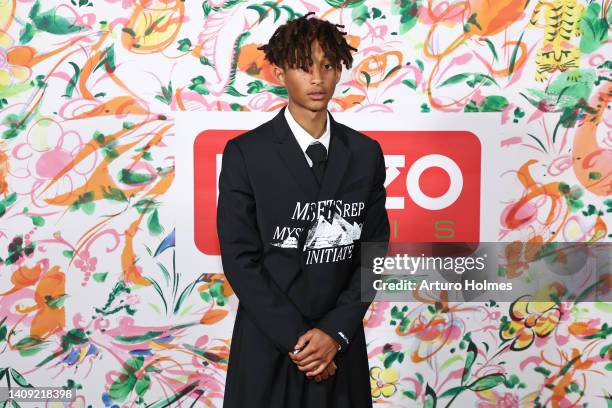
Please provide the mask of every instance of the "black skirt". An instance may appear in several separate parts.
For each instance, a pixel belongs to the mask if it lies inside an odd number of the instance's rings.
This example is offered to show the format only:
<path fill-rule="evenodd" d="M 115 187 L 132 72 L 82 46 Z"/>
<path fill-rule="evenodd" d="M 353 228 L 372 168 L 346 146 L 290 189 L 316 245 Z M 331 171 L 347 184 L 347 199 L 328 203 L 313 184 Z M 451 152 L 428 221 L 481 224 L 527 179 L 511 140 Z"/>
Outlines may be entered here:
<path fill-rule="evenodd" d="M 366 343 L 363 327 L 359 328 L 345 353 L 335 357 L 337 368 L 335 375 L 319 383 L 305 376 L 285 353 L 277 349 L 263 333 L 253 323 L 243 308 L 239 306 L 236 317 L 231 342 L 228 370 L 226 379 L 223 408 L 372 408 L 372 404 Z"/>

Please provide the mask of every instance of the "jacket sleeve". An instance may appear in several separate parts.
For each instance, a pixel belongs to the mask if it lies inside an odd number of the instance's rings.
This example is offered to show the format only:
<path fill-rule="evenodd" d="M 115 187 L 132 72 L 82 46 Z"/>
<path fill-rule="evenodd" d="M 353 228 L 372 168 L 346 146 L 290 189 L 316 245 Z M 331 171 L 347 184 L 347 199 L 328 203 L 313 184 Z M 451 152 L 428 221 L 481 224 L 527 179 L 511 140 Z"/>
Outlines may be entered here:
<path fill-rule="evenodd" d="M 383 153 L 380 144 L 376 141 L 376 150 L 377 158 L 372 187 L 366 207 L 365 217 L 359 242 L 354 250 L 353 263 L 355 267 L 347 287 L 341 292 L 334 308 L 327 313 L 318 323 L 317 327 L 335 339 L 341 346 L 339 353 L 344 353 L 348 347 L 357 330 L 363 323 L 363 318 L 373 300 L 376 293 L 372 285 L 377 276 L 372 272 L 373 257 L 386 255 L 390 234 L 390 229 L 388 217 L 385 205 L 386 201 L 386 191 L 384 185 L 386 173 Z M 361 256 L 361 242 L 368 243 L 367 255 Z"/>
<path fill-rule="evenodd" d="M 217 232 L 220 245 L 222 265 L 226 278 L 237 296 L 241 306 L 248 316 L 279 350 L 286 352 L 292 351 L 297 339 L 311 328 L 305 321 L 301 313 L 270 277 L 262 262 L 263 247 L 256 219 L 256 203 L 242 152 L 235 141 L 231 140 L 226 144 L 223 154 L 221 171 L 219 177 L 219 194 L 217 208 Z"/>

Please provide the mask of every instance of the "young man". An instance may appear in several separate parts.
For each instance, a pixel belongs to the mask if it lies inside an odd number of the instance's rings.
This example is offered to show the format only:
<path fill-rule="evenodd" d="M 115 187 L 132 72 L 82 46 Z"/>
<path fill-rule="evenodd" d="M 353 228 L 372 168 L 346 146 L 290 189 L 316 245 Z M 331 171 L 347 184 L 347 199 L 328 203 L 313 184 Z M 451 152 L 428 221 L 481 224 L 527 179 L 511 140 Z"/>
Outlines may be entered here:
<path fill-rule="evenodd" d="M 289 103 L 271 120 L 229 141 L 224 149 L 219 184 L 217 226 L 224 272 L 240 301 L 232 337 L 223 408 L 363 408 L 372 406 L 367 351 L 362 320 L 372 299 L 363 295 L 371 289 L 369 279 L 361 280 L 367 262 L 362 262 L 360 242 L 379 242 L 385 252 L 389 238 L 389 223 L 385 207 L 385 169 L 383 153 L 378 142 L 334 120 L 326 109 L 342 72 L 341 62 L 349 69 L 352 63 L 351 49 L 337 25 L 311 17 L 309 13 L 278 28 L 263 49 L 280 83 L 287 87 Z"/>

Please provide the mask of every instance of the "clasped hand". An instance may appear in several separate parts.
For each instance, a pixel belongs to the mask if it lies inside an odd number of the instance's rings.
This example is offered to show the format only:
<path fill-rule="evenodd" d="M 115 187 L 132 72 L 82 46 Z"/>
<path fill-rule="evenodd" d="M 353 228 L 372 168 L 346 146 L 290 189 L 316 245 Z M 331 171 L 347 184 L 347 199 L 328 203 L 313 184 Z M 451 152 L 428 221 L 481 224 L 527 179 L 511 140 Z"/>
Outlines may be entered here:
<path fill-rule="evenodd" d="M 297 366 L 300 371 L 304 372 L 308 378 L 314 378 L 318 384 L 322 380 L 327 379 L 335 374 L 337 367 L 333 360 L 337 352 L 338 344 L 334 339 L 318 328 L 314 328 L 302 335 L 298 340 L 294 348 L 297 352 L 290 352 L 289 357 Z"/>

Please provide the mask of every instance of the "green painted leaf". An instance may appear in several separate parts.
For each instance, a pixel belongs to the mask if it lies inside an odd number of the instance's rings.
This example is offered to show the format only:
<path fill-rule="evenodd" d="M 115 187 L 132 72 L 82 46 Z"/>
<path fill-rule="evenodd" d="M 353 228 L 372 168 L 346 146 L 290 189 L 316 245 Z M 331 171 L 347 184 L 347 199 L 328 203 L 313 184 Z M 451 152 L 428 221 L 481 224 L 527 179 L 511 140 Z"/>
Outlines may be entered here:
<path fill-rule="evenodd" d="M 129 185 L 137 185 L 149 183 L 154 177 L 152 174 L 144 173 L 139 173 L 132 171 L 128 169 L 121 169 L 118 178 L 122 183 Z"/>
<path fill-rule="evenodd" d="M 467 386 L 470 390 L 475 391 L 482 391 L 490 389 L 495 387 L 505 381 L 505 376 L 502 374 L 491 374 L 482 377 L 478 379 L 471 384 Z"/>
<path fill-rule="evenodd" d="M 75 24 L 64 17 L 55 13 L 59 8 L 53 7 L 47 11 L 40 13 L 37 12 L 35 16 L 31 17 L 34 24 L 38 30 L 58 35 L 61 35 L 78 32 L 83 30 L 87 27 L 80 26 Z M 39 4 L 39 1 L 37 0 L 35 4 Z"/>
<path fill-rule="evenodd" d="M 151 212 L 148 218 L 148 223 L 147 223 L 149 231 L 152 235 L 157 235 L 161 234 L 164 230 L 162 226 L 160 225 L 159 220 L 158 210 L 156 209 L 152 212 Z"/>
<path fill-rule="evenodd" d="M 409 0 L 405 1 L 395 1 L 391 3 L 391 13 L 394 15 L 400 15 L 400 24 L 399 33 L 403 34 L 407 32 L 415 26 L 417 22 L 419 13 L 419 9 L 421 6 L 421 0 Z"/>
<path fill-rule="evenodd" d="M 388 354 L 384 360 L 384 366 L 385 368 L 389 368 L 397 358 L 398 357 L 398 353 L 396 352 L 392 352 Z"/>
<path fill-rule="evenodd" d="M 29 388 L 33 388 L 33 387 L 19 372 L 12 368 L 10 368 L 11 377 L 15 380 L 16 383 L 23 387 Z"/>
<path fill-rule="evenodd" d="M 498 56 L 494 45 L 493 44 L 490 39 L 486 38 L 483 38 L 483 39 L 487 44 L 490 50 L 493 55 L 495 61 L 499 60 L 498 59 Z"/>
<path fill-rule="evenodd" d="M 401 67 L 401 65 L 397 65 L 391 69 L 385 76 L 383 79 L 383 81 L 392 74 L 396 71 L 400 69 Z"/>
<path fill-rule="evenodd" d="M 266 8 L 265 8 L 260 5 L 250 5 L 246 8 L 249 9 L 251 9 L 256 11 L 257 12 L 259 16 L 258 21 L 260 24 L 265 17 L 267 13 L 267 12 Z"/>
<path fill-rule="evenodd" d="M 29 22 L 20 30 L 19 44 L 23 45 L 28 44 L 32 39 L 36 32 L 36 30 L 33 25 Z"/>
<path fill-rule="evenodd" d="M 108 273 L 109 272 L 105 272 L 103 273 L 95 273 L 92 275 L 94 280 L 97 282 L 103 282 L 106 280 Z"/>
<path fill-rule="evenodd" d="M 369 11 L 367 6 L 364 1 L 364 4 L 358 6 L 353 8 L 351 12 L 351 16 L 354 23 L 360 26 L 370 17 Z"/>
<path fill-rule="evenodd" d="M 65 96 L 69 98 L 72 97 L 73 92 L 76 85 L 80 76 L 81 71 L 79 66 L 74 63 L 75 62 L 70 61 L 69 63 L 73 68 L 75 72 L 66 87 L 65 93 L 66 94 L 62 96 Z"/>
<path fill-rule="evenodd" d="M 436 408 L 437 404 L 437 396 L 434 390 L 430 387 L 428 383 L 427 382 L 425 393 L 425 400 L 423 406 L 423 408 Z"/>
<path fill-rule="evenodd" d="M 366 85 L 368 88 L 371 80 L 371 78 L 368 72 L 364 71 L 361 71 L 361 74 L 363 74 L 366 80 Z"/>
<path fill-rule="evenodd" d="M 128 200 L 125 194 L 121 189 L 110 186 L 103 186 L 102 189 L 102 193 L 104 198 L 110 200 L 122 202 L 127 202 Z"/>
<path fill-rule="evenodd" d="M 509 103 L 506 97 L 502 96 L 495 95 L 491 95 L 486 97 L 481 106 L 480 109 L 481 112 L 501 112 Z"/>
<path fill-rule="evenodd" d="M 111 399 L 115 401 L 120 402 L 124 401 L 133 389 L 136 382 L 136 377 L 131 373 L 129 374 L 123 374 L 114 381 L 109 388 L 109 395 Z"/>
<path fill-rule="evenodd" d="M 335 8 L 353 8 L 361 6 L 366 1 L 364 0 L 356 0 L 352 1 L 340 0 L 325 0 L 327 4 Z"/>
<path fill-rule="evenodd" d="M 518 51 L 522 43 L 522 38 L 525 32 L 523 31 L 516 44 L 513 50 L 511 57 L 511 59 L 508 72 L 508 78 L 509 80 L 512 76 L 516 62 Z"/>
<path fill-rule="evenodd" d="M 437 88 L 438 88 L 449 85 L 460 83 L 468 79 L 473 74 L 469 73 L 462 73 L 453 76 L 444 81 L 443 83 L 437 86 Z"/>
<path fill-rule="evenodd" d="M 465 386 L 456 386 L 458 387 L 453 387 L 447 390 L 441 394 L 440 393 L 439 398 L 443 398 L 450 397 L 454 396 L 462 392 L 468 388 Z"/>
<path fill-rule="evenodd" d="M 94 69 L 94 72 L 101 67 L 105 68 L 106 72 L 111 73 L 115 71 L 115 63 L 114 44 L 104 50 L 104 55 Z"/>
<path fill-rule="evenodd" d="M 608 39 L 609 24 L 601 15 L 601 5 L 596 2 L 591 2 L 584 13 L 580 22 L 580 27 L 582 34 L 580 42 L 580 49 L 582 53 L 587 54 L 594 52 L 602 46 Z"/>
<path fill-rule="evenodd" d="M 403 391 L 402 394 L 409 398 L 413 400 L 416 400 L 416 393 L 413 391 L 409 390 L 407 391 Z"/>
<path fill-rule="evenodd" d="M 200 380 L 197 380 L 183 388 L 173 395 L 163 400 L 160 400 L 149 406 L 146 408 L 163 408 L 173 406 L 174 402 L 178 401 L 184 396 L 190 393 L 194 389 L 200 385 Z"/>
<path fill-rule="evenodd" d="M 227 86 L 224 92 L 230 95 L 238 97 L 243 96 L 248 96 L 246 95 L 241 93 L 237 90 L 236 90 L 234 86 Z"/>
<path fill-rule="evenodd" d="M 488 75 L 478 73 L 474 73 L 473 78 L 469 80 L 466 82 L 468 86 L 472 87 L 472 88 L 479 84 L 481 84 L 484 86 L 489 86 L 492 84 L 499 86 L 495 80 L 491 77 Z"/>
<path fill-rule="evenodd" d="M 16 193 L 11 193 L 5 198 L 1 200 L 0 201 L 0 217 L 1 217 L 5 214 L 6 210 L 6 209 L 16 202 Z"/>
<path fill-rule="evenodd" d="M 164 334 L 164 331 L 148 331 L 142 335 L 130 336 L 116 336 L 115 339 L 120 342 L 130 344 L 138 343 L 151 340 Z"/>
<path fill-rule="evenodd" d="M 149 389 L 151 380 L 150 379 L 150 375 L 146 374 L 144 375 L 138 379 L 135 385 L 135 390 L 138 395 L 142 397 L 146 392 Z"/>
<path fill-rule="evenodd" d="M 470 376 L 472 366 L 478 354 L 478 351 L 475 344 L 470 340 L 468 346 L 466 358 L 463 372 L 462 377 L 461 384 L 465 384 Z"/>
<path fill-rule="evenodd" d="M 409 79 L 406 79 L 402 80 L 402 83 L 406 85 L 412 89 L 415 89 L 416 91 L 416 85 L 415 80 Z"/>
<path fill-rule="evenodd" d="M 39 216 L 32 216 L 31 219 L 34 225 L 37 226 L 44 226 L 45 224 L 45 219 Z"/>
<path fill-rule="evenodd" d="M 29 121 L 35 115 L 30 115 L 26 117 L 26 113 L 20 114 L 11 113 L 7 115 L 3 121 L 3 124 L 9 128 L 3 132 L 2 137 L 3 139 L 8 140 L 12 139 L 18 136 L 26 127 Z"/>

